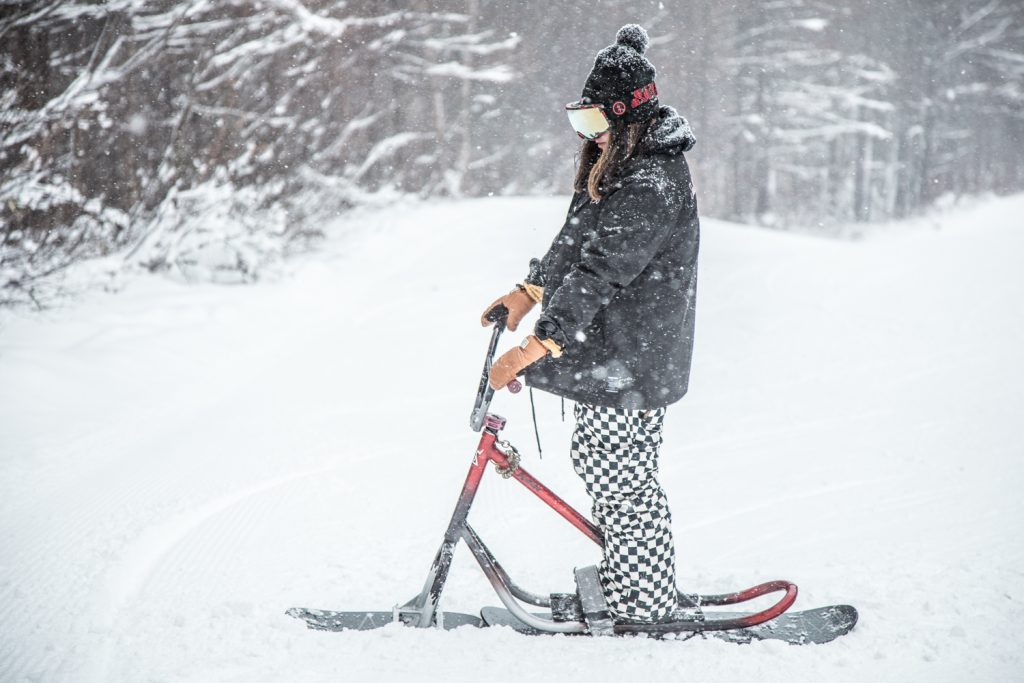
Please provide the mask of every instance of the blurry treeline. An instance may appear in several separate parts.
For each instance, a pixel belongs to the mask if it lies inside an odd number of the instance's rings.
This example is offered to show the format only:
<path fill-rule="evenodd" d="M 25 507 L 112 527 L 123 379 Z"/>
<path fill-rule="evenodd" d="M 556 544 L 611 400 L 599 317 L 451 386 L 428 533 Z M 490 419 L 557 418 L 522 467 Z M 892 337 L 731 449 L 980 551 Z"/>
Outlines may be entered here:
<path fill-rule="evenodd" d="M 317 234 L 325 218 L 348 208 L 401 195 L 450 196 L 568 192 L 577 143 L 561 107 L 578 96 L 595 55 L 625 22 L 642 23 L 653 38 L 647 56 L 657 67 L 661 99 L 689 117 L 699 141 L 690 156 L 703 214 L 773 225 L 824 226 L 907 216 L 931 205 L 939 196 L 1024 189 L 1024 3 L 1020 0 L 777 0 L 758 2 L 611 0 L 516 2 L 508 0 L 145 0 L 0 2 L 0 303 L 37 298 L 36 284 L 79 258 L 111 254 L 147 268 L 231 279 L 254 278 L 265 261 Z"/>

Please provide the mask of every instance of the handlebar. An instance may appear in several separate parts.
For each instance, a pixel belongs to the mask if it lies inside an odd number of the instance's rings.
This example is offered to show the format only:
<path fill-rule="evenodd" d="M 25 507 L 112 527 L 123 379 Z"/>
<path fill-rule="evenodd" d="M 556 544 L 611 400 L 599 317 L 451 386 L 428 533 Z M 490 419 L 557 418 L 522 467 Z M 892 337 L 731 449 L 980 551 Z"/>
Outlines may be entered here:
<path fill-rule="evenodd" d="M 495 323 L 486 356 L 470 421 L 471 430 L 478 431 L 482 429 L 485 417 L 495 390 L 489 385 L 489 374 L 500 337 L 506 326 L 508 311 L 503 305 L 498 305 L 488 314 L 487 319 Z M 518 393 L 522 388 L 522 384 L 518 380 L 514 379 L 505 386 L 512 393 Z"/>

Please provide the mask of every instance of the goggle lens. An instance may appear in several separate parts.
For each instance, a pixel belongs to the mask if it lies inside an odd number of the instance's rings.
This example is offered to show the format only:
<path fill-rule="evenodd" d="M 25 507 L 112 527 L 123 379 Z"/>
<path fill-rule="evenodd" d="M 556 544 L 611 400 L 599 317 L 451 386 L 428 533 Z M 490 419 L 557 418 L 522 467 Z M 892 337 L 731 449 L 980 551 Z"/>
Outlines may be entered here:
<path fill-rule="evenodd" d="M 567 112 L 570 123 L 579 136 L 584 139 L 592 140 L 609 130 L 610 126 L 608 119 L 599 105 L 595 105 L 579 107 L 572 105 L 567 105 Z"/>

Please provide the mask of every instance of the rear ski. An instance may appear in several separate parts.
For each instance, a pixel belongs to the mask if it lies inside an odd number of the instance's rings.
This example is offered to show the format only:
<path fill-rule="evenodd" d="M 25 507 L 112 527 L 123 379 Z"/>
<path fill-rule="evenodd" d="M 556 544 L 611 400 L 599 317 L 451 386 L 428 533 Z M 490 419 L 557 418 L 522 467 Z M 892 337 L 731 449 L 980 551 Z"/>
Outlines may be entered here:
<path fill-rule="evenodd" d="M 616 628 L 614 635 L 645 635 L 649 637 L 680 640 L 687 640 L 695 636 L 712 637 L 730 642 L 743 644 L 764 640 L 779 640 L 792 644 L 824 644 L 849 633 L 857 623 L 858 617 L 857 609 L 849 605 L 836 605 L 800 611 L 789 611 L 771 620 L 749 627 L 735 627 L 727 629 L 714 629 L 715 622 L 749 616 L 749 613 L 722 612 L 705 612 L 702 621 L 696 619 L 653 625 L 658 630 L 638 631 L 633 627 Z M 526 635 L 542 635 L 548 632 L 526 625 L 507 610 L 499 607 L 486 607 L 480 612 L 485 626 L 506 626 Z"/>

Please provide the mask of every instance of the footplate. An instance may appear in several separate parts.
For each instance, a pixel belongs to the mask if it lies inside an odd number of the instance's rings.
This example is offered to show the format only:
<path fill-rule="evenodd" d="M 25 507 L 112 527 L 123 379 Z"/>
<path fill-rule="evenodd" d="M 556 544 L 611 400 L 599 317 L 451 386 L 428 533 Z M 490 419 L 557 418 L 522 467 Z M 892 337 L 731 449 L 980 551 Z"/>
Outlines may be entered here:
<path fill-rule="evenodd" d="M 615 623 L 605 599 L 603 589 L 596 565 L 575 569 L 575 575 L 576 583 L 584 618 L 592 635 L 599 636 L 613 635 Z"/>

